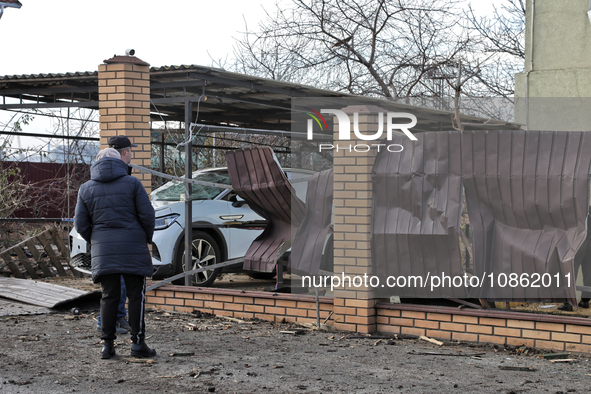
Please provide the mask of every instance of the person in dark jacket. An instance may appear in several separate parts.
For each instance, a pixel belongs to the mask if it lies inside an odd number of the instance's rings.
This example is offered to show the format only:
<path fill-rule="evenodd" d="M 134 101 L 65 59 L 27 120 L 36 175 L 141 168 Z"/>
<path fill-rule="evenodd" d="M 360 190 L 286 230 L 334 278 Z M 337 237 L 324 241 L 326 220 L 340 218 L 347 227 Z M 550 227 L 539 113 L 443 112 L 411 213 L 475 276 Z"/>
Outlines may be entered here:
<path fill-rule="evenodd" d="M 145 342 L 144 302 L 145 296 L 145 278 L 151 276 L 153 271 L 148 244 L 152 239 L 155 223 L 155 213 L 144 187 L 138 179 L 128 175 L 128 167 L 117 150 L 108 147 L 97 154 L 97 160 L 91 167 L 91 179 L 80 187 L 75 213 L 74 222 L 77 231 L 91 246 L 92 282 L 101 283 L 102 291 L 101 307 L 103 347 L 101 353 L 101 358 L 109 359 L 115 355 L 114 342 L 116 338 L 116 322 L 121 289 L 120 277 L 123 276 L 127 290 L 132 346 L 130 355 L 138 357 L 152 357 L 157 353 L 148 347 Z M 131 142 L 126 149 L 131 150 Z"/>

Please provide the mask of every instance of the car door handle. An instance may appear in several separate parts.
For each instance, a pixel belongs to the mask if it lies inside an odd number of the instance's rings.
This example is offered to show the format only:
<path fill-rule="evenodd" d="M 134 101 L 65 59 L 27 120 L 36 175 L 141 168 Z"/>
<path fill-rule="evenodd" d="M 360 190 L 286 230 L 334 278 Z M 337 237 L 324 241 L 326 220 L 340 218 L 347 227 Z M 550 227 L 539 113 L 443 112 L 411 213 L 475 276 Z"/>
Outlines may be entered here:
<path fill-rule="evenodd" d="M 238 220 L 244 217 L 244 215 L 223 215 L 225 216 L 220 216 L 220 219 L 225 220 Z"/>

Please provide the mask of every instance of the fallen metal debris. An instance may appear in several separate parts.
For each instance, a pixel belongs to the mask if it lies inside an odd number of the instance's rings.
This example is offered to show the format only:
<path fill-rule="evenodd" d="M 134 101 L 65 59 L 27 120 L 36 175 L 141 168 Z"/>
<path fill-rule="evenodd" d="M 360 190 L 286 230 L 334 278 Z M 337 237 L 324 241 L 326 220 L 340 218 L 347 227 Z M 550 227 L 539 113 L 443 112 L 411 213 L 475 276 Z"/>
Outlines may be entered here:
<path fill-rule="evenodd" d="M 92 309 L 93 304 L 97 309 L 101 296 L 101 291 L 88 292 L 63 286 L 37 281 L 14 278 L 0 277 L 0 296 L 13 300 L 48 308 L 63 308 L 69 310 L 75 306 L 82 309 Z"/>
<path fill-rule="evenodd" d="M 393 340 L 397 338 L 395 338 L 390 336 L 370 335 L 350 335 L 344 338 L 345 339 L 384 339 Z"/>
<path fill-rule="evenodd" d="M 552 359 L 559 359 L 568 358 L 570 355 L 570 353 L 550 353 L 546 354 L 542 354 L 541 357 L 545 359 L 551 360 Z"/>
<path fill-rule="evenodd" d="M 536 369 L 532 367 L 528 367 L 512 366 L 501 366 L 501 365 L 497 367 L 502 370 L 515 371 L 528 371 L 532 372 L 537 370 Z"/>
<path fill-rule="evenodd" d="M 442 356 L 463 357 L 467 357 L 476 358 L 484 355 L 487 353 L 473 353 L 469 354 L 455 353 L 450 353 L 428 352 L 421 352 L 409 351 L 411 352 L 407 352 L 407 354 L 414 355 L 421 355 Z"/>
<path fill-rule="evenodd" d="M 305 334 L 307 330 L 283 330 L 279 332 L 283 334 L 297 335 L 301 335 Z"/>
<path fill-rule="evenodd" d="M 408 334 L 396 334 L 395 337 L 395 339 L 419 339 L 419 337 L 418 335 Z"/>
<path fill-rule="evenodd" d="M 0 316 L 16 316 L 34 314 L 43 314 L 55 312 L 48 308 L 36 306 L 13 301 L 0 298 Z"/>

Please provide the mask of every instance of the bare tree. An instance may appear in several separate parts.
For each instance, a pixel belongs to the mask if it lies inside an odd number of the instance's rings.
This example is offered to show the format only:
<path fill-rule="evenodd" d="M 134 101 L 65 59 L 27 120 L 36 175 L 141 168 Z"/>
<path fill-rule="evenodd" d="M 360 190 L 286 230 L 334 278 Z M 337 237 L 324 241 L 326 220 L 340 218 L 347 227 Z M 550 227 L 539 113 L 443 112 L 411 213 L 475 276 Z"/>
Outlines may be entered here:
<path fill-rule="evenodd" d="M 462 57 L 464 52 L 469 51 L 472 43 L 468 35 L 464 34 L 460 21 L 459 0 L 354 0 L 345 2 L 333 0 L 294 0 L 292 8 L 278 8 L 276 14 L 268 14 L 266 21 L 259 25 L 260 32 L 247 32 L 237 44 L 235 51 L 236 60 L 235 67 L 238 71 L 280 80 L 298 82 L 356 94 L 387 97 L 391 99 L 424 95 L 430 97 L 441 93 L 433 83 L 432 76 L 438 74 L 438 69 Z"/>
<path fill-rule="evenodd" d="M 64 218 L 73 216 L 76 194 L 80 185 L 89 179 L 89 164 L 98 151 L 98 144 L 87 139 L 75 139 L 79 137 L 98 137 L 98 127 L 96 111 L 90 111 L 86 109 L 57 109 L 53 110 L 37 111 L 36 116 L 43 116 L 49 118 L 51 122 L 51 129 L 46 133 L 49 137 L 43 137 L 39 134 L 39 145 L 26 147 L 20 152 L 13 150 L 13 159 L 27 164 L 24 168 L 22 164 L 14 163 L 24 169 L 41 171 L 45 176 L 43 180 L 29 181 L 26 194 L 27 208 L 31 210 L 35 216 L 42 217 L 55 216 L 57 211 L 59 216 Z M 42 158 L 43 164 L 36 163 L 38 158 Z M 31 115 L 23 115 L 25 119 L 29 119 Z M 50 169 L 46 163 L 53 163 Z"/>
<path fill-rule="evenodd" d="M 462 96 L 471 98 L 496 97 L 512 98 L 515 75 L 523 66 L 523 37 L 525 8 L 522 0 L 507 0 L 489 16 L 479 16 L 465 0 L 292 0 L 292 7 L 286 7 L 284 2 L 273 12 L 269 12 L 265 21 L 259 24 L 257 31 L 247 31 L 234 48 L 235 60 L 231 67 L 235 71 L 274 79 L 300 83 L 343 92 L 369 96 L 381 96 L 393 100 L 402 100 L 411 104 L 453 110 L 455 104 L 463 105 L 456 97 L 457 74 L 471 77 L 461 85 Z M 472 103 L 466 103 L 468 113 L 486 112 L 491 106 Z"/>
<path fill-rule="evenodd" d="M 495 52 L 510 55 L 523 60 L 525 56 L 524 40 L 526 7 L 524 0 L 506 0 L 498 7 L 493 4 L 493 12 L 492 16 L 478 16 L 471 5 L 468 6 L 469 10 L 466 14 L 472 26 L 485 40 L 485 50 L 489 52 Z"/>
<path fill-rule="evenodd" d="M 37 209 L 41 211 L 54 210 L 61 211 L 63 217 L 73 217 L 74 208 L 78 189 L 82 184 L 90 179 L 90 165 L 98 152 L 98 143 L 80 138 L 95 137 L 99 136 L 98 115 L 97 111 L 90 110 L 83 108 L 74 108 L 70 109 L 58 109 L 45 114 L 51 117 L 52 122 L 52 133 L 53 137 L 51 141 L 52 151 L 47 160 L 60 165 L 57 169 L 59 175 L 33 186 L 37 197 L 46 196 L 46 198 L 36 198 Z M 62 136 L 67 138 L 58 138 Z"/>
<path fill-rule="evenodd" d="M 23 181 L 20 171 L 16 163 L 12 161 L 14 152 L 11 149 L 11 137 L 6 137 L 0 144 L 0 218 L 7 218 L 14 212 L 23 207 L 30 199 L 28 193 L 30 186 Z M 22 130 L 22 126 L 27 124 L 33 119 L 31 115 L 15 114 L 5 123 L 0 125 L 0 130 L 12 132 L 18 132 Z"/>
<path fill-rule="evenodd" d="M 526 6 L 524 0 L 504 0 L 499 6 L 493 5 L 493 11 L 491 16 L 479 16 L 470 4 L 465 14 L 467 21 L 467 27 L 477 35 L 480 43 L 479 51 L 491 59 L 477 76 L 479 81 L 490 95 L 505 97 L 514 96 L 514 74 L 523 71 L 525 58 L 525 20 Z"/>

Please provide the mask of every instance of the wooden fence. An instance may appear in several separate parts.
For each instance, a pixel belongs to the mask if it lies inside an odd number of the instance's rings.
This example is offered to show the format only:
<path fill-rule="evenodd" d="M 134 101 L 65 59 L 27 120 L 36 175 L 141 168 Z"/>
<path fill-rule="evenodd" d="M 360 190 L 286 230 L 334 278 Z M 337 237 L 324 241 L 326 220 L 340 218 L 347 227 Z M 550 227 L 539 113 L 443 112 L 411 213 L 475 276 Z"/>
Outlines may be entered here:
<path fill-rule="evenodd" d="M 68 276 L 73 276 L 74 272 L 70 268 L 69 263 L 69 251 L 60 236 L 57 229 L 48 225 L 43 232 L 33 237 L 28 238 L 13 246 L 0 252 L 0 275 L 26 279 L 37 279 L 45 277 Z"/>

